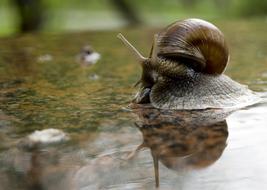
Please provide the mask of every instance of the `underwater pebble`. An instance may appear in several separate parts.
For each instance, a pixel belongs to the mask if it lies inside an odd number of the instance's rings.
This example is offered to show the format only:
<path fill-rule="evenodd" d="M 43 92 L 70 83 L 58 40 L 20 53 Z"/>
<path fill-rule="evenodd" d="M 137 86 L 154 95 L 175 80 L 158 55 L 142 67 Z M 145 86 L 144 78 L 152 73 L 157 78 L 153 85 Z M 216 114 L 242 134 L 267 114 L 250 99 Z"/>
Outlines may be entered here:
<path fill-rule="evenodd" d="M 23 138 L 22 142 L 18 145 L 21 146 L 28 149 L 35 148 L 41 146 L 63 142 L 69 140 L 69 136 L 61 130 L 57 129 L 49 128 L 51 129 L 37 130 L 33 132 L 33 133 L 29 135 L 24 139 Z"/>
<path fill-rule="evenodd" d="M 99 75 L 95 74 L 93 74 L 88 77 L 90 80 L 98 80 L 99 79 Z"/>
<path fill-rule="evenodd" d="M 52 143 L 56 143 L 68 140 L 70 138 L 62 131 L 57 129 L 49 128 L 51 129 L 38 130 L 29 135 L 28 138 L 31 141 L 37 143 L 48 144 Z"/>
<path fill-rule="evenodd" d="M 84 58 L 84 62 L 94 64 L 100 59 L 100 54 L 96 52 L 94 52 L 88 55 L 85 55 Z"/>
<path fill-rule="evenodd" d="M 84 65 L 88 65 L 95 64 L 101 57 L 101 55 L 99 53 L 95 52 L 91 46 L 87 45 L 83 47 L 80 53 L 77 58 L 78 58 L 79 62 L 80 62 Z"/>
<path fill-rule="evenodd" d="M 38 57 L 38 62 L 45 62 L 52 61 L 53 57 L 53 56 L 49 54 L 44 54 L 46 55 L 42 55 Z"/>

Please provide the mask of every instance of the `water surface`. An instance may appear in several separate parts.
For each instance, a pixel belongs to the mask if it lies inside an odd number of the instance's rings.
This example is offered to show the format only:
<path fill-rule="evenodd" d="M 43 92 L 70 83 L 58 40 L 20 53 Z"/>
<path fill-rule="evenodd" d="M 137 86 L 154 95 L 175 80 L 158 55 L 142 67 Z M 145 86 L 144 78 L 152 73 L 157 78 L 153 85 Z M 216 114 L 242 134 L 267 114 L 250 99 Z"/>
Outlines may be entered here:
<path fill-rule="evenodd" d="M 185 190 L 202 189 L 267 189 L 267 155 L 266 151 L 267 141 L 267 105 L 263 103 L 232 113 L 208 110 L 204 112 L 183 112 L 169 113 L 151 109 L 131 110 L 128 105 L 136 90 L 132 86 L 138 79 L 141 70 L 129 53 L 115 36 L 119 31 L 112 32 L 89 32 L 55 35 L 27 35 L 19 37 L 0 39 L 0 182 L 2 190 L 45 189 L 51 190 L 102 189 L 154 189 L 157 181 L 154 169 L 158 167 L 159 175 L 159 189 L 181 189 Z M 224 32 L 230 47 L 231 61 L 226 71 L 227 75 L 257 91 L 267 91 L 267 22 L 254 20 L 249 22 L 239 21 L 220 22 L 216 23 Z M 31 132 L 49 128 L 60 129 L 70 136 L 70 140 L 62 143 L 30 149 L 25 147 L 22 142 Z M 122 31 L 145 55 L 149 53 L 153 34 L 159 30 L 143 28 Z M 97 64 L 90 66 L 81 65 L 77 61 L 77 55 L 85 44 L 91 44 L 102 56 Z"/>

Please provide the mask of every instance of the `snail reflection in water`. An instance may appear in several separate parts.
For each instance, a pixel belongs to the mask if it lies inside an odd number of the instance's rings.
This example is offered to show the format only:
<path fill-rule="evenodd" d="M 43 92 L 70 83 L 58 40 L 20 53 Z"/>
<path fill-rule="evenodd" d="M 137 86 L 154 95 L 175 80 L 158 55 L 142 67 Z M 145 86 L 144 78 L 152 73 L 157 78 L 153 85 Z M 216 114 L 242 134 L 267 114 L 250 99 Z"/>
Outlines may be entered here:
<path fill-rule="evenodd" d="M 154 41 L 149 58 L 144 58 L 120 33 L 118 36 L 125 44 L 129 48 L 130 48 L 137 57 L 142 67 L 142 74 L 141 79 L 136 83 L 140 85 L 140 89 L 133 102 L 140 104 L 151 103 L 153 107 L 163 109 L 171 109 L 175 110 L 182 109 L 195 109 L 218 108 L 232 108 L 241 107 L 253 104 L 259 101 L 258 95 L 254 92 L 250 90 L 245 86 L 238 83 L 223 74 L 229 60 L 229 52 L 226 42 L 222 33 L 217 27 L 210 23 L 199 19 L 189 19 L 178 21 L 170 25 L 161 32 L 154 36 Z"/>
<path fill-rule="evenodd" d="M 149 148 L 153 157 L 155 173 L 156 186 L 159 186 L 159 167 L 158 163 L 159 161 L 165 166 L 170 169 L 178 171 L 192 169 L 199 169 L 207 167 L 211 165 L 220 158 L 226 146 L 226 142 L 228 135 L 227 123 L 225 119 L 231 112 L 226 112 L 219 109 L 217 110 L 208 109 L 204 111 L 199 111 L 195 110 L 191 111 L 169 111 L 150 108 L 137 107 L 133 109 L 138 116 L 139 120 L 136 125 L 143 135 L 143 143 L 134 151 L 130 154 L 129 158 L 133 158 L 141 148 Z"/>

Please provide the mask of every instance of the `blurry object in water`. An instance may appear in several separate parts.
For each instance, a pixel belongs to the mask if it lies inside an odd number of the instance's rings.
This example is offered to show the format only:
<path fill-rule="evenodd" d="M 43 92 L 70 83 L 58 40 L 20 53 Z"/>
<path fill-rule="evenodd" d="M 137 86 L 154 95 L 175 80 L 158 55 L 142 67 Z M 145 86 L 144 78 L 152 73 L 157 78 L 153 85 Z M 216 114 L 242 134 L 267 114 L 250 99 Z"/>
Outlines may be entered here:
<path fill-rule="evenodd" d="M 95 74 L 91 74 L 88 78 L 91 80 L 98 80 L 99 79 L 99 75 Z"/>
<path fill-rule="evenodd" d="M 227 123 L 225 119 L 232 111 L 230 110 L 226 111 L 209 109 L 204 111 L 172 111 L 155 109 L 151 107 L 143 108 L 140 105 L 140 110 L 138 107 L 134 108 L 134 112 L 138 115 L 139 120 L 136 125 L 138 129 L 142 132 L 143 138 L 143 143 L 137 147 L 137 149 L 130 154 L 130 158 L 135 156 L 137 152 L 144 148 L 150 148 L 154 163 L 156 186 L 159 186 L 159 174 L 158 161 L 159 161 L 168 168 L 174 170 L 178 171 L 192 169 L 200 169 L 211 165 L 220 158 L 226 146 L 226 142 L 228 135 Z"/>
<path fill-rule="evenodd" d="M 83 47 L 80 53 L 77 58 L 78 60 L 81 64 L 87 66 L 85 65 L 90 65 L 94 64 L 100 59 L 101 55 L 99 53 L 95 52 L 91 46 L 87 45 Z"/>
<path fill-rule="evenodd" d="M 267 78 L 267 72 L 263 72 L 265 73 L 262 73 L 262 77 Z"/>
<path fill-rule="evenodd" d="M 140 20 L 139 15 L 137 11 L 133 6 L 132 3 L 128 3 L 131 1 L 119 0 L 111 0 L 112 5 L 116 8 L 123 18 L 124 19 L 127 21 L 128 25 L 138 25 L 142 23 L 141 18 Z"/>
<path fill-rule="evenodd" d="M 30 135 L 28 137 L 29 140 L 35 143 L 38 143 L 47 144 L 60 142 L 68 140 L 69 138 L 63 131 L 56 129 L 51 128 L 49 129 L 45 129 L 40 131 L 38 130 L 34 132 Z"/>
<path fill-rule="evenodd" d="M 49 54 L 45 54 L 38 57 L 38 62 L 47 62 L 52 61 L 53 57 L 53 56 Z"/>
<path fill-rule="evenodd" d="M 20 27 L 19 25 L 20 32 L 30 32 L 39 30 L 41 27 L 44 19 L 43 15 L 44 11 L 44 7 L 42 1 L 43 0 L 13 0 L 18 12 L 20 23 Z"/>
<path fill-rule="evenodd" d="M 62 131 L 58 129 L 57 129 L 49 128 L 51 129 L 37 130 L 35 131 L 31 134 L 26 137 L 21 143 L 22 147 L 30 149 L 33 148 L 37 148 L 35 147 L 41 146 L 58 143 L 67 141 L 68 139 L 69 141 L 69 136 Z"/>

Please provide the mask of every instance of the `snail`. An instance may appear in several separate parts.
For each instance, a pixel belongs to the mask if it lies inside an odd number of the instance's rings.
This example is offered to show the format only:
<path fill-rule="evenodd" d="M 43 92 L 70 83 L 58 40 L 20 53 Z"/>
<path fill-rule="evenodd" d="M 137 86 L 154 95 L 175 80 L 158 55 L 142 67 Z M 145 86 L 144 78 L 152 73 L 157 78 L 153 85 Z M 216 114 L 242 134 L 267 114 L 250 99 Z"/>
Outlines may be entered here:
<path fill-rule="evenodd" d="M 206 21 L 199 19 L 187 19 L 175 22 L 154 36 L 154 41 L 151 49 L 150 56 L 146 58 L 140 54 L 136 48 L 128 42 L 122 34 L 117 35 L 129 49 L 134 53 L 142 67 L 142 75 L 140 80 L 135 84 L 141 87 L 132 102 L 139 104 L 145 104 L 150 103 L 154 108 L 175 110 L 188 109 L 229 108 L 237 108 L 251 105 L 259 101 L 258 95 L 247 87 L 236 82 L 224 74 L 225 69 L 229 61 L 229 50 L 223 34 L 216 26 Z"/>

